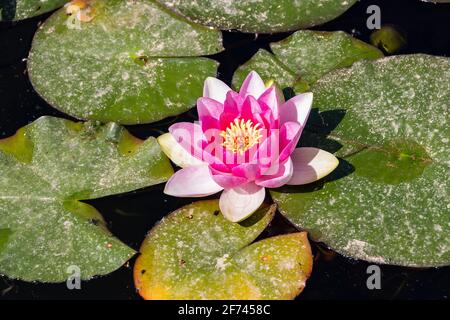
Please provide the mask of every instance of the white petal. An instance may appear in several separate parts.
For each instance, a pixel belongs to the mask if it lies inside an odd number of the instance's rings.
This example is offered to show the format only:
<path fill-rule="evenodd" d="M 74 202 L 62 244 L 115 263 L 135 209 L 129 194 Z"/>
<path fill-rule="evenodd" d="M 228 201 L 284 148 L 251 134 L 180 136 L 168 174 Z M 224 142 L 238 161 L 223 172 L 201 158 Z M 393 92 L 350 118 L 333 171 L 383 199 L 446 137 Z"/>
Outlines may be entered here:
<path fill-rule="evenodd" d="M 185 167 L 204 165 L 205 163 L 198 159 L 193 156 L 182 147 L 174 138 L 171 133 L 165 133 L 157 138 L 158 143 L 159 143 L 162 150 L 170 159 L 174 163 L 178 166 L 182 168 L 187 168 Z"/>
<path fill-rule="evenodd" d="M 229 91 L 231 91 L 231 88 L 219 79 L 213 77 L 209 77 L 204 81 L 203 97 L 207 97 L 215 100 L 223 104 L 225 102 L 226 96 Z"/>
<path fill-rule="evenodd" d="M 304 93 L 296 96 L 290 99 L 286 102 L 280 107 L 280 111 L 281 123 L 284 123 L 289 121 L 298 122 L 303 126 L 305 125 L 311 109 L 313 101 L 313 93 L 309 92 L 308 93 Z"/>
<path fill-rule="evenodd" d="M 291 156 L 293 163 L 293 175 L 291 179 L 287 184 L 290 185 L 301 185 L 311 183 L 320 179 L 331 173 L 339 164 L 339 160 L 332 154 L 326 151 L 317 148 L 307 147 L 295 149 Z"/>
<path fill-rule="evenodd" d="M 257 99 L 266 91 L 266 87 L 263 81 L 259 75 L 256 71 L 251 71 L 246 78 L 243 83 L 240 90 L 240 95 L 245 97 L 249 95 L 250 95 Z"/>
<path fill-rule="evenodd" d="M 168 180 L 165 186 L 164 193 L 170 195 L 178 197 L 202 197 L 214 194 L 224 189 L 216 183 L 212 178 L 207 164 L 202 166 L 190 167 L 179 170 Z"/>
<path fill-rule="evenodd" d="M 220 197 L 219 205 L 222 213 L 227 219 L 233 222 L 239 222 L 247 218 L 257 210 L 263 202 L 265 197 L 265 188 L 258 186 L 252 182 L 251 182 L 242 186 L 230 189 L 225 189 Z"/>

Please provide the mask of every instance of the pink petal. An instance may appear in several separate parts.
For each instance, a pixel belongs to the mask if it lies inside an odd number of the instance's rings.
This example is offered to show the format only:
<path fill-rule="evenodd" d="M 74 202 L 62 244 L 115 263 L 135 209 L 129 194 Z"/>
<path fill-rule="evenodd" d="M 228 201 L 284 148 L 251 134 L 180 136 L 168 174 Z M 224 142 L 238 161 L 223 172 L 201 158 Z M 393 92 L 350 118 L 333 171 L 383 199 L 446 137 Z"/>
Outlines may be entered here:
<path fill-rule="evenodd" d="M 240 96 L 240 95 L 233 91 L 229 91 L 226 98 L 224 105 L 223 112 L 220 116 L 220 129 L 225 130 L 233 120 L 239 117 L 242 106 L 244 102 L 244 98 Z"/>
<path fill-rule="evenodd" d="M 290 122 L 290 121 L 294 122 L 298 122 L 302 127 L 305 126 L 308 117 L 312 106 L 313 98 L 313 93 L 305 93 L 296 96 L 292 98 L 283 104 L 280 109 L 280 115 L 281 123 Z"/>
<path fill-rule="evenodd" d="M 224 112 L 221 116 L 219 126 L 220 130 L 226 130 L 229 126 L 234 120 L 235 119 L 239 116 L 234 113 Z"/>
<path fill-rule="evenodd" d="M 225 84 L 225 83 L 218 79 L 212 77 L 208 77 L 205 81 L 204 83 L 203 96 L 206 97 L 213 99 L 221 103 L 224 103 L 226 96 L 227 92 L 231 90 L 228 85 Z"/>
<path fill-rule="evenodd" d="M 263 81 L 257 72 L 253 71 L 252 70 L 244 81 L 242 85 L 239 94 L 243 97 L 247 97 L 245 96 L 251 95 L 257 99 L 261 96 L 261 95 L 266 89 L 265 85 Z"/>
<path fill-rule="evenodd" d="M 284 101 L 283 102 L 284 99 L 282 95 L 276 86 L 272 86 L 264 92 L 259 98 L 258 101 L 261 105 L 266 106 L 271 109 L 274 119 L 278 119 L 279 117 L 279 108 Z"/>
<path fill-rule="evenodd" d="M 255 125 L 254 116 L 256 114 L 258 114 L 262 112 L 262 110 L 257 100 L 252 96 L 247 96 L 242 106 L 240 114 L 240 118 L 242 118 L 245 120 L 251 120 Z"/>
<path fill-rule="evenodd" d="M 224 104 L 224 112 L 228 113 L 232 113 L 236 115 L 236 117 L 239 116 L 240 111 L 243 103 L 244 103 L 245 97 L 240 96 L 239 94 L 233 91 L 229 91 L 226 96 L 226 98 Z"/>
<path fill-rule="evenodd" d="M 280 132 L 279 141 L 280 147 L 279 162 L 282 163 L 289 157 L 296 147 L 300 137 L 303 127 L 297 122 L 287 122 L 282 125 Z"/>
<path fill-rule="evenodd" d="M 249 182 L 247 178 L 235 176 L 231 174 L 216 173 L 218 172 L 214 170 L 212 170 L 212 177 L 215 182 L 222 187 L 226 189 L 228 189 L 238 187 Z"/>
<path fill-rule="evenodd" d="M 229 189 L 225 189 L 221 195 L 219 202 L 219 204 L 222 214 L 229 220 L 233 222 L 238 222 L 244 220 L 256 211 L 260 207 L 264 200 L 265 196 L 265 189 L 251 182 L 238 188 Z"/>
<path fill-rule="evenodd" d="M 267 172 L 255 181 L 256 184 L 267 188 L 276 188 L 280 187 L 284 185 L 290 181 L 293 174 L 293 165 L 292 161 L 289 157 L 288 160 L 284 164 L 276 165 L 268 170 Z"/>
<path fill-rule="evenodd" d="M 247 179 L 250 181 L 254 181 L 259 175 L 259 171 L 260 169 L 258 164 L 246 163 L 242 163 L 232 168 L 232 174 L 235 176 L 242 177 Z"/>
<path fill-rule="evenodd" d="M 271 109 L 268 109 L 260 115 L 257 115 L 262 117 L 263 121 L 265 124 L 265 128 L 270 129 L 279 129 L 279 120 L 274 117 Z"/>
<path fill-rule="evenodd" d="M 286 184 L 293 185 L 299 185 L 311 183 L 324 177 L 333 171 L 339 165 L 339 160 L 332 154 L 326 151 L 320 149 L 309 147 L 296 148 L 292 154 L 292 158 L 294 170 L 291 180 Z"/>
<path fill-rule="evenodd" d="M 216 130 L 220 127 L 220 122 L 216 119 L 208 115 L 203 115 L 200 121 L 200 124 L 204 134 L 206 139 L 206 135 L 207 136 L 211 136 L 215 135 Z M 215 133 L 214 134 L 210 134 L 212 133 L 207 131 L 211 130 Z M 209 139 L 207 139 L 205 140 L 209 141 Z"/>
<path fill-rule="evenodd" d="M 274 120 L 271 115 L 271 110 L 266 110 L 265 112 L 258 114 L 254 114 L 253 117 L 253 122 L 254 124 L 258 123 L 262 126 L 260 128 L 268 129 L 276 127 L 275 123 L 274 125 Z"/>
<path fill-rule="evenodd" d="M 186 122 L 179 122 L 169 127 L 169 131 L 177 142 L 188 152 L 193 156 L 198 159 L 203 161 L 203 137 L 204 139 L 202 128 L 197 124 Z"/>
<path fill-rule="evenodd" d="M 210 164 L 209 165 L 213 175 L 226 174 L 231 174 L 231 170 L 228 166 L 228 165 L 218 162 Z"/>
<path fill-rule="evenodd" d="M 224 189 L 216 183 L 212 178 L 209 169 L 207 165 L 203 165 L 204 166 L 187 167 L 176 172 L 168 181 L 165 186 L 164 193 L 172 196 L 181 197 L 202 197 L 214 194 Z"/>
<path fill-rule="evenodd" d="M 199 117 L 199 120 L 202 121 L 202 118 L 206 116 L 211 117 L 219 121 L 220 117 L 220 115 L 224 112 L 224 108 L 223 104 L 213 99 L 205 97 L 204 97 L 197 99 L 197 109 Z"/>
<path fill-rule="evenodd" d="M 226 164 L 227 158 L 228 160 L 230 156 L 221 144 L 223 139 L 220 135 L 221 130 L 216 129 L 212 128 L 203 133 L 207 142 L 203 142 L 203 161 L 207 163 L 211 166 L 217 166 L 218 169 L 225 172 L 229 172 L 228 165 Z"/>
<path fill-rule="evenodd" d="M 278 159 L 280 151 L 279 146 L 280 148 L 279 139 L 279 130 L 265 130 L 262 132 L 263 136 L 262 141 L 259 145 L 257 145 L 258 149 L 256 153 L 254 153 L 251 162 L 257 162 L 261 166 L 266 167 L 271 167 L 273 162 Z"/>

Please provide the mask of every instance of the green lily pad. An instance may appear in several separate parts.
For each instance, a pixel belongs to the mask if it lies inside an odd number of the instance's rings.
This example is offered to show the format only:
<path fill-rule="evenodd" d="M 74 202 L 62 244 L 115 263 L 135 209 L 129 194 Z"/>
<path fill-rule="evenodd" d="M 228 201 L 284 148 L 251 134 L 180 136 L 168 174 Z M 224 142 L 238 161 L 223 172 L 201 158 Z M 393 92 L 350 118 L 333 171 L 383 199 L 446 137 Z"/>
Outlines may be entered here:
<path fill-rule="evenodd" d="M 233 76 L 232 85 L 238 90 L 249 73 L 254 70 L 265 80 L 274 80 L 280 88 L 293 88 L 297 92 L 303 92 L 308 90 L 309 85 L 300 79 L 300 76 L 286 66 L 275 56 L 264 49 L 260 49 L 251 59 L 237 69 Z"/>
<path fill-rule="evenodd" d="M 376 48 L 359 40 L 354 38 L 342 31 L 334 32 L 311 31 L 306 30 L 296 32 L 284 40 L 270 44 L 274 55 L 262 49 L 256 54 L 245 64 L 238 69 L 235 74 L 233 80 L 233 85 L 239 87 L 248 71 L 255 70 L 265 79 L 275 79 L 281 88 L 292 87 L 297 92 L 305 91 L 309 89 L 305 83 L 312 84 L 325 74 L 333 70 L 351 66 L 354 62 L 362 60 L 371 60 L 383 57 L 382 52 Z"/>
<path fill-rule="evenodd" d="M 43 117 L 21 129 L 13 136 L 0 141 L 0 273 L 10 277 L 29 281 L 64 282 L 70 274 L 67 270 L 71 265 L 80 267 L 82 280 L 109 273 L 118 268 L 133 255 L 134 251 L 115 238 L 107 231 L 105 222 L 100 214 L 91 206 L 81 201 L 130 191 L 166 181 L 173 172 L 170 163 L 160 150 L 155 138 L 142 141 L 129 134 L 124 128 L 112 123 L 102 126 L 91 123 L 78 123 L 51 117 Z"/>
<path fill-rule="evenodd" d="M 268 238 L 251 244 L 261 233 L 271 221 L 275 212 L 275 206 L 264 206 L 248 219 L 240 223 L 230 222 L 220 214 L 218 200 L 197 202 L 179 209 L 163 219 L 161 223 L 152 229 L 141 247 L 141 256 L 137 259 L 134 269 L 135 284 L 141 296 L 147 299 L 292 299 L 302 291 L 312 269 L 312 256 L 306 233 L 297 233 Z"/>
<path fill-rule="evenodd" d="M 340 1 L 342 0 L 277 0 L 279 1 L 264 0 L 228 1 L 218 0 L 199 0 L 195 1 L 187 0 L 157 0 L 161 3 L 178 13 L 187 17 L 192 20 L 201 24 L 216 27 L 222 30 L 236 29 L 244 32 L 263 33 L 270 33 L 295 30 L 303 28 L 307 28 L 330 21 L 342 14 L 354 4 L 357 0 Z"/>
<path fill-rule="evenodd" d="M 221 35 L 219 31 L 193 24 L 183 20 L 149 0 L 124 1 L 120 0 L 94 0 L 89 2 L 92 20 L 88 22 L 81 22 L 66 14 L 64 10 L 59 10 L 45 22 L 35 36 L 28 62 L 28 71 L 33 85 L 37 92 L 55 107 L 77 118 L 99 120 L 105 122 L 112 121 L 124 124 L 148 123 L 184 112 L 191 108 L 202 93 L 203 83 L 206 77 L 216 75 L 217 62 L 200 56 L 217 53 L 222 50 Z"/>
<path fill-rule="evenodd" d="M 0 3 L 0 21 L 10 21 L 21 20 L 32 17 L 40 15 L 58 8 L 64 5 L 69 0 L 2 0 Z"/>
<path fill-rule="evenodd" d="M 448 113 L 450 97 L 450 59 L 424 55 L 388 57 L 374 62 L 365 61 L 356 63 L 350 68 L 332 72 L 317 82 L 312 88 L 314 95 L 314 106 L 320 113 L 312 113 L 302 141 L 303 145 L 317 145 L 341 157 L 340 165 L 335 172 L 320 182 L 305 186 L 276 190 L 272 195 L 282 213 L 298 227 L 308 230 L 314 240 L 323 242 L 344 255 L 373 262 L 418 267 L 441 266 L 450 264 L 450 226 L 449 151 L 450 131 Z"/>

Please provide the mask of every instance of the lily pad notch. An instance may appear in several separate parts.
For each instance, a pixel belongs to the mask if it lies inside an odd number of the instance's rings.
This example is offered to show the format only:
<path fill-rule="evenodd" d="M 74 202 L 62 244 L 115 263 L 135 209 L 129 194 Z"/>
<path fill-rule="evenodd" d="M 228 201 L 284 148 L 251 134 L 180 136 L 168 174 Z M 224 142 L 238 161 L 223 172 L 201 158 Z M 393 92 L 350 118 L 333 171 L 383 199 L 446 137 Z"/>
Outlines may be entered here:
<path fill-rule="evenodd" d="M 76 118 L 128 124 L 149 123 L 182 113 L 193 107 L 197 97 L 201 96 L 203 80 L 209 76 L 216 76 L 218 63 L 210 58 L 204 57 L 222 51 L 222 35 L 219 31 L 189 22 L 165 9 L 160 5 L 150 0 L 125 1 L 119 0 L 92 0 L 87 3 L 88 7 L 83 9 L 90 14 L 89 18 L 78 21 L 76 8 L 71 8 L 72 16 L 68 16 L 64 8 L 57 11 L 41 25 L 35 36 L 28 61 L 28 72 L 34 88 L 49 104 Z"/>
<path fill-rule="evenodd" d="M 75 266 L 80 269 L 80 277 L 87 280 L 97 275 L 108 274 L 123 265 L 136 252 L 109 233 L 102 215 L 93 207 L 82 201 L 131 191 L 164 182 L 173 174 L 173 169 L 154 138 L 143 141 L 134 137 L 123 128 L 115 124 L 99 125 L 91 122 L 79 123 L 52 117 L 43 117 L 18 131 L 15 135 L 0 141 L 0 273 L 10 277 L 28 281 L 61 282 L 68 280 L 68 267 Z"/>

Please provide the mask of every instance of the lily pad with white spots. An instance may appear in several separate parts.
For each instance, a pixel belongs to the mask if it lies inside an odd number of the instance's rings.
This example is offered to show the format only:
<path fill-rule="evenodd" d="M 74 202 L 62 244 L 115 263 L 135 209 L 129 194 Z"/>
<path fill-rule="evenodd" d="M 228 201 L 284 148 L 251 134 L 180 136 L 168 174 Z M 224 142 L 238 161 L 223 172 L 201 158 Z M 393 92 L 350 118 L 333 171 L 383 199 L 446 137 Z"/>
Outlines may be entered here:
<path fill-rule="evenodd" d="M 283 215 L 300 228 L 308 230 L 314 240 L 323 242 L 344 255 L 373 262 L 418 267 L 450 265 L 450 166 L 450 130 L 449 126 L 450 88 L 450 58 L 422 55 L 389 57 L 373 62 L 358 62 L 350 68 L 333 72 L 320 79 L 311 89 L 314 94 L 314 106 L 319 112 L 313 112 L 301 139 L 303 145 L 319 146 L 341 158 L 339 167 L 331 175 L 316 183 L 300 187 L 283 188 L 271 193 Z"/>
<path fill-rule="evenodd" d="M 306 82 L 301 80 L 300 76 L 286 66 L 273 54 L 261 48 L 249 61 L 239 67 L 234 74 L 232 84 L 238 90 L 250 71 L 257 71 L 263 79 L 271 79 L 275 81 L 280 88 L 293 88 L 295 92 L 305 92 L 310 87 Z"/>
<path fill-rule="evenodd" d="M 231 0 L 157 0 L 161 3 L 178 13 L 187 17 L 193 21 L 223 30 L 235 29 L 246 32 L 259 33 L 271 33 L 296 30 L 303 28 L 307 28 L 327 22 L 337 17 L 349 9 L 357 0 L 279 0 L 275 1 L 271 0 L 249 0 L 243 1 Z"/>
<path fill-rule="evenodd" d="M 65 281 L 73 272 L 68 271 L 71 266 L 79 267 L 82 279 L 89 279 L 96 275 L 108 274 L 121 266 L 134 254 L 133 250 L 111 235 L 101 214 L 90 205 L 82 201 L 130 191 L 166 181 L 173 174 L 173 169 L 154 138 L 143 141 L 132 136 L 123 128 L 113 123 L 102 125 L 91 123 L 76 123 L 59 118 L 43 117 L 18 131 L 15 135 L 0 141 L 0 274 L 28 281 L 59 282 Z"/>
<path fill-rule="evenodd" d="M 0 21 L 12 21 L 21 20 L 32 17 L 40 15 L 58 8 L 64 5 L 69 0 L 2 0 L 0 3 Z"/>
<path fill-rule="evenodd" d="M 202 56 L 216 53 L 222 50 L 221 35 L 219 31 L 188 22 L 168 11 L 151 0 L 124 1 L 120 0 L 91 0 L 85 9 L 90 21 L 78 21 L 75 13 L 71 16 L 66 15 L 65 9 L 59 10 L 41 26 L 34 39 L 28 62 L 28 70 L 32 84 L 38 93 L 53 106 L 77 118 L 98 120 L 104 122 L 112 121 L 124 124 L 148 123 L 184 112 L 194 106 L 197 98 L 201 96 L 204 79 L 209 76 L 216 76 L 218 62 Z"/>
<path fill-rule="evenodd" d="M 134 269 L 135 284 L 141 296 L 147 299 L 292 299 L 302 291 L 311 272 L 312 264 L 311 252 L 306 233 L 295 233 L 264 239 L 251 244 L 261 233 L 272 220 L 276 207 L 263 205 L 251 218 L 239 223 L 234 223 L 227 220 L 220 214 L 218 200 L 197 202 L 179 209 L 166 217 L 150 231 L 141 248 L 141 256 L 137 259 Z"/>
<path fill-rule="evenodd" d="M 233 83 L 237 88 L 250 70 L 256 70 L 264 79 L 274 79 L 282 88 L 291 87 L 297 92 L 308 91 L 308 84 L 312 84 L 325 74 L 336 69 L 347 67 L 351 66 L 354 62 L 362 60 L 373 60 L 383 57 L 382 52 L 376 48 L 357 39 L 352 37 L 343 31 L 329 32 L 302 30 L 295 33 L 284 40 L 277 42 L 271 44 L 272 53 L 262 49 L 255 54 L 248 62 L 240 67 L 236 72 L 233 79 Z"/>

